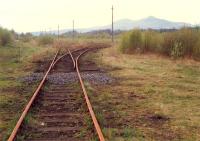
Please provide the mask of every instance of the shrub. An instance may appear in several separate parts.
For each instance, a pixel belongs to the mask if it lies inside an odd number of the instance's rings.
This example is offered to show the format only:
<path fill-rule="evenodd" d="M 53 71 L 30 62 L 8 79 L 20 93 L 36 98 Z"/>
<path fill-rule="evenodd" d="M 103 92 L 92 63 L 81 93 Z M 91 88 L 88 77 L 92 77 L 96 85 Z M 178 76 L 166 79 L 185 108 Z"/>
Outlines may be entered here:
<path fill-rule="evenodd" d="M 27 42 L 31 41 L 32 38 L 33 40 L 33 35 L 30 33 L 22 34 L 24 33 L 20 34 L 20 38 L 23 42 Z"/>
<path fill-rule="evenodd" d="M 160 52 L 163 41 L 163 37 L 162 34 L 159 33 L 154 31 L 145 31 L 143 34 L 143 52 Z"/>
<path fill-rule="evenodd" d="M 191 56 L 193 52 L 193 48 L 196 43 L 198 39 L 197 31 L 196 33 L 195 31 L 191 29 L 184 28 L 178 31 L 177 32 L 176 41 L 181 42 L 183 47 L 182 50 L 183 54 L 189 56 Z"/>
<path fill-rule="evenodd" d="M 142 53 L 149 52 L 160 52 L 162 43 L 163 41 L 163 37 L 158 33 L 154 31 L 146 31 L 142 32 L 142 31 L 137 29 L 135 30 L 134 30 L 125 34 L 122 39 L 120 47 L 120 50 L 125 53 L 138 52 Z"/>
<path fill-rule="evenodd" d="M 196 60 L 200 60 L 200 39 L 198 40 L 198 42 L 196 42 L 195 46 L 193 47 L 193 55 L 195 60 L 196 59 Z M 199 37 L 200 38 L 200 37 Z"/>
<path fill-rule="evenodd" d="M 46 45 L 53 44 L 54 40 L 54 38 L 52 36 L 48 35 L 42 35 L 41 37 L 40 35 L 38 41 L 39 45 Z"/>
<path fill-rule="evenodd" d="M 120 49 L 120 51 L 124 53 L 127 52 L 128 48 L 130 48 L 129 45 L 129 34 L 127 33 L 123 35 L 119 49 Z"/>
<path fill-rule="evenodd" d="M 13 40 L 11 32 L 7 30 L 0 27 L 0 45 L 3 46 L 10 44 Z"/>
<path fill-rule="evenodd" d="M 142 39 L 142 35 L 141 31 L 137 29 L 138 30 L 132 30 L 134 31 L 130 32 L 129 42 L 130 50 L 133 51 L 139 51 L 139 53 L 142 49 L 143 44 Z"/>
<path fill-rule="evenodd" d="M 184 28 L 175 32 L 173 32 L 165 33 L 164 40 L 163 49 L 163 53 L 170 56 L 170 55 L 174 54 L 171 52 L 174 52 L 174 47 L 177 46 L 177 42 L 180 46 L 180 43 L 182 47 L 177 50 L 181 52 L 177 54 L 181 54 L 181 56 L 192 56 L 193 54 L 194 49 L 193 49 L 196 43 L 199 39 L 198 38 L 198 32 L 197 32 L 192 29 Z"/>
<path fill-rule="evenodd" d="M 136 30 L 131 31 L 127 33 L 123 36 L 122 41 L 120 46 L 120 50 L 125 53 L 129 53 L 141 50 L 142 48 L 142 34 L 140 30 L 136 29 Z"/>
<path fill-rule="evenodd" d="M 171 49 L 171 55 L 174 59 L 175 58 L 183 57 L 184 53 L 183 46 L 181 42 L 175 42 L 172 48 Z"/>
<path fill-rule="evenodd" d="M 148 31 L 144 33 L 143 38 L 143 43 L 144 41 L 143 46 L 143 52 L 145 52 L 149 51 L 153 49 L 152 35 L 151 31 Z"/>
<path fill-rule="evenodd" d="M 164 33 L 163 37 L 164 39 L 162 46 L 161 53 L 165 55 L 170 56 L 171 55 L 171 51 L 176 41 L 175 37 L 176 39 L 176 33 L 174 32 L 170 33 L 169 31 L 168 33 Z"/>
<path fill-rule="evenodd" d="M 67 48 L 73 43 L 70 43 L 70 41 L 63 39 L 58 39 L 60 40 L 55 40 L 53 44 L 53 47 L 58 48 Z"/>
<path fill-rule="evenodd" d="M 195 28 L 183 28 L 179 30 L 170 31 L 166 31 L 162 33 L 156 31 L 150 30 L 142 31 L 137 29 L 127 33 L 122 37 L 121 46 L 120 44 L 120 49 L 123 53 L 127 53 L 138 52 L 144 53 L 149 52 L 160 53 L 174 58 L 185 57 L 187 56 L 195 58 L 195 59 L 200 58 L 200 30 Z"/>

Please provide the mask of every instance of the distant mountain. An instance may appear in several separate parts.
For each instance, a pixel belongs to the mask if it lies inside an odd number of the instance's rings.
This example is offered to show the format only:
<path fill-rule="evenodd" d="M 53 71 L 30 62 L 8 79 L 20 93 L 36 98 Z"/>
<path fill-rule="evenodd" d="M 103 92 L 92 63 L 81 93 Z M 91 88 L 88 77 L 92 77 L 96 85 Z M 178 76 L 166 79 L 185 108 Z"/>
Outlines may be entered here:
<path fill-rule="evenodd" d="M 149 29 L 147 28 L 156 29 L 170 29 L 175 28 L 173 29 L 178 29 L 185 26 L 191 26 L 191 24 L 182 22 L 174 22 L 162 19 L 156 18 L 151 16 L 149 17 L 148 17 L 144 19 L 142 19 L 133 23 L 133 28 L 137 28 L 136 27 L 143 29 Z"/>
<path fill-rule="evenodd" d="M 134 23 L 135 21 L 128 19 L 124 19 L 114 22 L 114 29 L 117 30 L 129 30 L 134 28 Z M 107 26 L 96 27 L 96 29 L 111 29 L 111 25 L 105 25 Z"/>
<path fill-rule="evenodd" d="M 136 21 L 128 19 L 124 19 L 114 22 L 114 29 L 117 30 L 130 30 L 135 28 L 146 29 L 157 29 L 155 30 L 162 29 L 180 29 L 180 28 L 185 26 L 189 27 L 193 26 L 191 24 L 182 22 L 175 22 L 162 19 L 157 18 L 152 16 L 139 20 Z M 107 25 L 105 26 L 101 26 L 89 28 L 84 28 L 76 29 L 77 32 L 79 32 L 83 33 L 92 31 L 97 30 L 102 30 L 111 29 L 111 25 Z M 59 32 L 62 34 L 71 31 L 71 29 L 66 29 Z M 39 34 L 39 32 L 35 32 L 32 34 L 37 35 Z M 57 34 L 57 31 L 51 31 L 55 34 Z"/>
<path fill-rule="evenodd" d="M 182 22 L 174 22 L 162 19 L 157 18 L 152 16 L 136 21 L 131 20 L 127 19 L 121 20 L 115 22 L 114 25 L 115 30 L 129 30 L 134 28 L 147 29 L 171 29 L 175 28 L 173 29 L 178 29 L 185 26 L 191 26 L 191 24 Z M 108 28 L 111 27 L 110 25 L 108 26 L 104 26 L 104 28 Z"/>

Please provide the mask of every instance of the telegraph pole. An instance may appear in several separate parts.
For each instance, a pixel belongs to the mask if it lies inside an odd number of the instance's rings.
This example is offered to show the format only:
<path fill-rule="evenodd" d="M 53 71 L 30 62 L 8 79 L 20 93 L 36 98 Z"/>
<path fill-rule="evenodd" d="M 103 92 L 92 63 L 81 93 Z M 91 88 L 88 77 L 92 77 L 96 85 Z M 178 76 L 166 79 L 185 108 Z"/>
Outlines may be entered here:
<path fill-rule="evenodd" d="M 72 32 L 73 36 L 73 41 L 75 36 L 74 33 L 75 35 L 74 24 L 74 19 L 73 22 L 73 32 L 72 30 L 73 34 Z"/>
<path fill-rule="evenodd" d="M 21 61 L 21 47 L 19 45 L 19 64 Z"/>
<path fill-rule="evenodd" d="M 58 26 L 58 41 L 59 39 L 59 24 Z"/>
<path fill-rule="evenodd" d="M 114 43 L 114 30 L 113 17 L 113 11 L 114 9 L 112 4 L 112 43 Z"/>
<path fill-rule="evenodd" d="M 49 30 L 49 35 L 52 35 L 52 31 L 50 27 Z"/>

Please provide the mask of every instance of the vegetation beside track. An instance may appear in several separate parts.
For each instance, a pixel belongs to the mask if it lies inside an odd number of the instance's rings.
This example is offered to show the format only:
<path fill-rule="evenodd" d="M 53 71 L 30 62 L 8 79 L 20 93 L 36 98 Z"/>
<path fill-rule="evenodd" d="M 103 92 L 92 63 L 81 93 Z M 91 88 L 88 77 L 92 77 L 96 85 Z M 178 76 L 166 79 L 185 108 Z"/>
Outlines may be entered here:
<path fill-rule="evenodd" d="M 146 55 L 126 55 L 119 53 L 115 47 L 105 49 L 90 57 L 106 70 L 116 79 L 116 83 L 100 86 L 102 85 L 88 85 L 87 88 L 90 92 L 90 97 L 95 111 L 98 111 L 97 117 L 107 139 L 113 141 L 120 140 L 176 140 L 195 141 L 200 138 L 200 123 L 199 125 L 200 118 L 199 103 L 200 97 L 199 93 L 200 89 L 200 63 L 189 59 L 171 60 L 168 58 L 150 54 Z"/>
<path fill-rule="evenodd" d="M 28 84 L 22 83 L 19 79 L 19 78 L 24 76 L 32 72 L 33 72 L 37 65 L 37 62 L 41 61 L 45 58 L 49 56 L 52 56 L 54 52 L 54 49 L 52 49 L 41 47 L 35 47 L 33 44 L 21 42 L 16 42 L 11 46 L 7 45 L 7 46 L 0 47 L 0 102 L 0 140 L 6 140 L 6 139 L 12 130 L 15 125 L 17 120 L 29 98 L 32 94 L 35 89 L 36 85 L 36 84 L 29 86 Z"/>
<path fill-rule="evenodd" d="M 61 53 L 68 51 L 65 49 L 69 48 L 75 49 L 85 47 L 91 47 L 91 43 L 81 41 L 75 44 L 74 42 L 63 39 L 64 40 L 57 41 L 52 44 L 47 45 L 43 44 L 43 46 L 37 46 L 37 40 L 33 39 L 34 40 L 24 41 L 20 39 L 19 41 L 15 41 L 12 46 L 6 46 L 0 47 L 0 65 L 2 66 L 0 69 L 0 116 L 0 140 L 6 140 L 10 134 L 14 127 L 22 111 L 35 90 L 38 84 L 35 83 L 30 85 L 31 84 L 22 83 L 19 79 L 33 72 L 42 72 L 46 71 L 46 67 L 51 60 L 54 55 L 56 48 L 52 48 L 52 46 L 58 47 L 62 47 Z M 24 123 L 36 122 L 32 120 L 32 115 L 27 116 Z M 86 123 L 91 122 L 86 117 Z M 24 136 L 20 136 L 18 138 L 23 140 Z M 83 129 L 82 134 L 88 129 Z M 60 46 L 56 46 L 56 44 L 59 45 Z M 90 125 L 87 126 L 90 128 Z"/>
<path fill-rule="evenodd" d="M 153 53 L 162 54 L 162 55 L 171 57 L 176 59 L 178 58 L 182 58 L 186 57 L 188 58 L 192 58 L 196 60 L 200 60 L 200 32 L 199 28 L 183 28 L 179 30 L 169 31 L 162 31 L 146 30 L 143 31 L 139 29 L 135 29 L 124 34 L 120 46 L 119 44 L 119 48 L 121 52 L 130 54 L 133 53 Z"/>
<path fill-rule="evenodd" d="M 146 31 L 135 35 L 141 34 L 146 37 L 145 47 L 142 39 L 137 38 L 137 45 L 141 46 L 141 50 L 135 49 L 131 50 L 127 49 L 124 53 L 129 53 L 133 51 L 133 55 L 122 54 L 118 51 L 116 46 L 112 48 L 104 49 L 97 53 L 87 56 L 91 59 L 94 60 L 112 76 L 117 80 L 113 84 L 103 85 L 101 84 L 97 85 L 87 83 L 87 89 L 98 120 L 105 136 L 107 140 L 116 141 L 131 140 L 179 140 L 192 141 L 200 139 L 200 125 L 198 121 L 200 120 L 199 103 L 200 98 L 199 94 L 200 88 L 200 63 L 189 59 L 191 57 L 198 59 L 198 50 L 191 50 L 196 52 L 189 52 L 193 54 L 184 54 L 185 49 L 189 48 L 179 41 L 185 40 L 189 42 L 192 40 L 187 38 L 187 33 L 194 34 L 186 29 L 172 33 L 166 35 L 171 39 L 172 34 L 174 39 L 178 37 L 178 43 L 174 42 L 167 47 L 171 47 L 167 55 L 172 56 L 175 60 L 162 56 L 150 53 L 163 53 L 161 48 L 156 48 L 161 46 L 157 44 L 163 44 L 163 37 L 164 33 L 156 33 L 153 31 Z M 45 59 L 45 60 L 53 56 L 54 49 L 47 48 L 51 46 L 66 48 L 70 45 L 73 49 L 83 47 L 94 46 L 100 40 L 91 38 L 83 38 L 76 40 L 69 39 L 61 36 L 59 41 L 54 37 L 45 36 L 31 37 L 28 34 L 24 36 L 20 35 L 19 40 L 12 41 L 0 48 L 0 126 L 0 139 L 6 140 L 14 126 L 22 110 L 35 89 L 36 85 L 30 87 L 26 84 L 20 82 L 18 78 L 34 71 L 38 63 Z M 85 123 L 88 123 L 88 128 L 92 127 L 90 118 L 85 118 Z M 151 34 L 155 35 L 153 39 L 149 38 Z M 31 121 L 31 116 L 24 121 Z M 142 55 L 136 53 L 138 51 L 141 53 L 147 53 Z M 105 38 L 103 42 L 110 43 Z M 197 41 L 194 47 L 199 47 Z M 184 58 L 178 59 L 178 58 L 187 56 Z M 97 140 L 95 137 L 91 140 Z M 195 38 L 197 37 L 195 32 Z"/>

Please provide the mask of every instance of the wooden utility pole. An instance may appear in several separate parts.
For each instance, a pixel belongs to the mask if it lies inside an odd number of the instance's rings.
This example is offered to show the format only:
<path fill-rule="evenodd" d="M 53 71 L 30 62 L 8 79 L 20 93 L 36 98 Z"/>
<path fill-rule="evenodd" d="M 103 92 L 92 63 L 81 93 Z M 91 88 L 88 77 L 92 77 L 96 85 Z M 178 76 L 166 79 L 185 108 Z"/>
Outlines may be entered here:
<path fill-rule="evenodd" d="M 74 33 L 75 35 L 74 24 L 74 19 L 73 22 L 73 28 L 72 35 L 73 33 L 72 37 L 73 35 L 73 41 L 75 36 Z"/>
<path fill-rule="evenodd" d="M 52 35 L 52 32 L 50 27 L 49 30 L 49 35 Z"/>
<path fill-rule="evenodd" d="M 21 48 L 19 44 L 19 64 L 21 61 Z"/>
<path fill-rule="evenodd" d="M 113 11 L 114 9 L 112 5 L 112 44 L 114 41 L 114 30 L 113 17 Z"/>
<path fill-rule="evenodd" d="M 59 39 L 59 24 L 58 26 L 58 41 Z"/>

